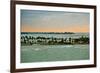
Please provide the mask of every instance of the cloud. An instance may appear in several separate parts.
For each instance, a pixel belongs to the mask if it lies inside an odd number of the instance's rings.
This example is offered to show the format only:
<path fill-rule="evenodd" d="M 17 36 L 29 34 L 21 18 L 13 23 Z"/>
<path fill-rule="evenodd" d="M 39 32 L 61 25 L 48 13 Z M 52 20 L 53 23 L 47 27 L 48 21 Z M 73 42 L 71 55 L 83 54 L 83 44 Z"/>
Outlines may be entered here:
<path fill-rule="evenodd" d="M 79 28 L 84 26 L 84 30 L 86 28 L 85 32 L 88 31 L 89 25 L 89 13 L 82 13 L 68 12 L 63 12 L 49 11 L 40 11 L 34 10 L 36 11 L 32 10 L 25 10 L 23 11 L 22 12 L 21 21 L 22 27 L 26 26 L 31 28 L 33 30 L 31 31 L 36 31 L 37 29 L 37 32 L 41 30 L 42 33 L 42 31 L 46 31 L 50 30 L 48 31 L 52 30 L 51 31 L 55 29 L 57 30 L 55 31 L 62 30 L 69 31 L 69 30 L 67 29 L 70 28 L 71 30 L 70 31 L 74 31 L 75 31 L 74 27 L 78 27 L 76 28 L 78 29 L 77 31 L 78 33 L 78 30 L 81 31 L 83 30 L 79 29 Z M 72 29 L 71 28 L 72 28 L 74 29 Z"/>

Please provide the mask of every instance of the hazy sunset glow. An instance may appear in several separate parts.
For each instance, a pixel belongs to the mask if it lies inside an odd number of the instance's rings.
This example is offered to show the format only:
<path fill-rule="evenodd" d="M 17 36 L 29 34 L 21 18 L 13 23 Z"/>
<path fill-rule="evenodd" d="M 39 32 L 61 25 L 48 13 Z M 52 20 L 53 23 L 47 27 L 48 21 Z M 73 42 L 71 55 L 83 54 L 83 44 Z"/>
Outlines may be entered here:
<path fill-rule="evenodd" d="M 89 13 L 80 13 L 72 12 L 56 11 L 47 11 L 31 10 L 21 10 L 21 32 L 89 32 L 89 19 L 90 21 L 89 16 L 90 16 Z"/>

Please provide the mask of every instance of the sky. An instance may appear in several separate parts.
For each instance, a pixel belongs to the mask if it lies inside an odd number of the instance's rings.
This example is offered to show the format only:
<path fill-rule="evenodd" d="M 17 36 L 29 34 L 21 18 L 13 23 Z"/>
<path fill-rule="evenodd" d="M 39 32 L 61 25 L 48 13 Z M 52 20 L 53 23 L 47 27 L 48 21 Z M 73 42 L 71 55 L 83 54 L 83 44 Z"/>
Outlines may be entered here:
<path fill-rule="evenodd" d="M 90 19 L 90 14 L 88 13 L 71 12 L 61 11 L 52 11 L 36 10 L 21 10 L 21 32 L 89 32 L 89 27 L 90 21 L 89 23 Z"/>

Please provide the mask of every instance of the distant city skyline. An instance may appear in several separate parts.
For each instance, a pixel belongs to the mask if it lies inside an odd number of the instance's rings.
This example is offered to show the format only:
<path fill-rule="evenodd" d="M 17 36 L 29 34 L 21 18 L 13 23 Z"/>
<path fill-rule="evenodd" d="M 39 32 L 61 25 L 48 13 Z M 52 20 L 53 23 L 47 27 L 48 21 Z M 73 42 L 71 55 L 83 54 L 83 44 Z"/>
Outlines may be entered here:
<path fill-rule="evenodd" d="M 89 26 L 90 22 L 89 24 L 90 18 L 89 19 L 90 15 L 89 13 L 70 12 L 60 11 L 52 11 L 36 10 L 21 10 L 21 32 L 89 32 Z"/>

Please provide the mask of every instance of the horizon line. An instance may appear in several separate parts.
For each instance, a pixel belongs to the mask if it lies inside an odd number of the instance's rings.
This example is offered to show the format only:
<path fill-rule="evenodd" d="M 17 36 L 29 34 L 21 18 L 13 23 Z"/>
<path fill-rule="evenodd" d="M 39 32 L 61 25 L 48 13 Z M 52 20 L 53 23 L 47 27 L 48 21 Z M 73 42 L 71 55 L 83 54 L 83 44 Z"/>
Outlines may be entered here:
<path fill-rule="evenodd" d="M 31 33 L 90 33 L 88 32 L 28 32 Z M 22 32 L 23 32 L 23 31 L 22 30 Z M 25 32 L 25 31 L 24 30 L 24 32 Z M 26 32 L 27 32 L 27 31 L 26 30 Z"/>

